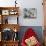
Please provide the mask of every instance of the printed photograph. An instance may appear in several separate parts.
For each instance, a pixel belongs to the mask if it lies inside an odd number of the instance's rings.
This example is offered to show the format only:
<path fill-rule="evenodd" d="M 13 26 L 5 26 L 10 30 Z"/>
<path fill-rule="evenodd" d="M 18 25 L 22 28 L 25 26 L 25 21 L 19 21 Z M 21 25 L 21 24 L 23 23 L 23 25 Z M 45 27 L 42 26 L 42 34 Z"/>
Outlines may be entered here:
<path fill-rule="evenodd" d="M 37 9 L 35 8 L 24 8 L 23 11 L 24 9 L 23 13 L 24 11 L 24 18 L 36 18 L 37 16 Z"/>

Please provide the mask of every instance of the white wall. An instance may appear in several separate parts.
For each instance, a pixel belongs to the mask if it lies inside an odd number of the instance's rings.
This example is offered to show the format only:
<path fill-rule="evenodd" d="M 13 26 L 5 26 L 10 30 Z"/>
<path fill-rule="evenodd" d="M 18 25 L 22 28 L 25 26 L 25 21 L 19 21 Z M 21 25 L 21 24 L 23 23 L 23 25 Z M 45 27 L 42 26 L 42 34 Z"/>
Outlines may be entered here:
<path fill-rule="evenodd" d="M 6 6 L 4 7 L 14 6 L 15 3 L 13 2 L 16 0 L 0 0 L 0 6 L 2 7 Z"/>
<path fill-rule="evenodd" d="M 19 5 L 16 5 L 20 7 L 20 11 L 19 24 L 22 26 L 43 26 L 43 11 L 42 0 L 17 0 L 18 4 Z M 36 8 L 37 10 L 37 18 L 35 19 L 24 19 L 23 16 L 23 8 Z M 14 1 L 16 0 L 8 0 L 10 1 L 6 0 L 0 0 L 0 6 L 4 7 L 5 6 L 14 6 L 15 5 Z"/>
<path fill-rule="evenodd" d="M 42 0 L 27 0 L 21 1 L 23 0 L 20 1 L 21 5 L 22 8 L 20 9 L 27 8 L 36 8 L 37 10 L 37 18 L 35 19 L 25 19 L 23 18 L 23 14 L 22 12 L 21 15 L 19 19 L 20 21 L 20 25 L 25 26 L 43 26 L 43 11 Z M 21 9 L 21 13 L 22 11 Z"/>

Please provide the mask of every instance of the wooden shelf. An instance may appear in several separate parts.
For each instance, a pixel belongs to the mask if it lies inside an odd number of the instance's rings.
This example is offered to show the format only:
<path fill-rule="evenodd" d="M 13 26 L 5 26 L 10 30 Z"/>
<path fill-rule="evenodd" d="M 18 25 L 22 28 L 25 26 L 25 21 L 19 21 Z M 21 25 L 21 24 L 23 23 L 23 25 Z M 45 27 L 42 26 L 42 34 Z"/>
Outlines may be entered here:
<path fill-rule="evenodd" d="M 0 45 L 5 46 L 18 46 L 18 43 L 20 42 L 16 41 L 7 41 L 3 42 L 5 41 L 1 42 L 3 41 L 0 42 L 1 44 Z"/>
<path fill-rule="evenodd" d="M 8 29 L 12 29 L 10 30 L 11 31 L 11 30 L 14 31 L 15 34 L 15 28 L 17 33 L 18 32 L 20 28 L 19 24 L 18 25 L 19 7 L 0 7 L 0 20 L 1 20 L 1 24 L 0 24 L 0 32 L 2 33 L 4 29 L 8 28 Z M 17 40 L 17 41 L 9 40 L 9 41 L 4 41 L 4 40 L 2 40 L 3 37 L 1 37 L 0 46 L 18 46 L 18 42 L 20 42 Z M 13 16 L 16 17 L 17 16 L 17 24 L 8 24 L 7 19 L 8 16 Z M 13 14 L 9 12 L 13 12 Z M 15 12 L 18 12 L 15 14 Z M 5 17 L 6 17 L 6 20 L 5 20 Z M 4 10 L 4 12 L 2 12 Z M 6 11 L 5 10 L 6 10 Z M 7 10 L 8 10 L 8 11 Z M 5 21 L 4 20 L 5 20 Z M 3 22 L 4 21 L 4 22 Z M 1 35 L 2 36 L 2 35 Z M 17 36 L 16 36 L 17 37 Z M 13 38 L 14 38 L 14 37 Z"/>
<path fill-rule="evenodd" d="M 16 10 L 20 7 L 0 7 L 0 10 L 8 10 L 6 9 L 10 10 L 8 9 L 12 10 L 10 9 L 16 9 Z"/>
<path fill-rule="evenodd" d="M 21 27 L 17 24 L 2 24 L 0 25 L 1 27 L 1 31 L 6 28 L 12 29 L 14 31 L 15 28 L 18 32 L 20 28 Z"/>

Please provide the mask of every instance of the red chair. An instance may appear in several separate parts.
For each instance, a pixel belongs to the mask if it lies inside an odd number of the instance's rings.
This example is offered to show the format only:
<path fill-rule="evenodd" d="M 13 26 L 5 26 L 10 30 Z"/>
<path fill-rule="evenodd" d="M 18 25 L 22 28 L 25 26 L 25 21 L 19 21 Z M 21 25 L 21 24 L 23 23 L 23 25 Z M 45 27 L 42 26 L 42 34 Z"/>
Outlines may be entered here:
<path fill-rule="evenodd" d="M 22 39 L 21 46 L 27 46 L 27 43 L 26 45 L 25 40 L 33 36 L 37 39 L 37 35 L 36 34 L 32 28 L 31 28 L 27 29 L 27 31 L 25 33 L 23 38 Z M 41 45 L 38 40 L 36 41 L 38 41 L 36 45 L 34 46 L 41 46 Z"/>

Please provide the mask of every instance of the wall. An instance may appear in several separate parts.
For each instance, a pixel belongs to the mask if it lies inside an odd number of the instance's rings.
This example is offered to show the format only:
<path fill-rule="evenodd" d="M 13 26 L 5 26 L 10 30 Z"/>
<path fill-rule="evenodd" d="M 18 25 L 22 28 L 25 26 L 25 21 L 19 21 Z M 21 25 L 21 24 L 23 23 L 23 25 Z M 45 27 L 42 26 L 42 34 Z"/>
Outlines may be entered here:
<path fill-rule="evenodd" d="M 20 11 L 19 24 L 22 26 L 43 26 L 44 22 L 43 24 L 43 11 L 42 0 L 23 0 L 25 1 L 21 0 L 17 0 L 17 2 L 18 4 L 16 5 L 20 7 Z M 37 18 L 35 19 L 24 19 L 23 16 L 23 8 L 36 8 L 37 10 Z M 0 0 L 0 6 L 4 7 L 5 5 L 5 7 L 8 6 L 9 7 L 10 6 L 14 6 L 15 5 L 14 1 L 16 0 L 8 0 L 10 1 L 6 0 Z"/>
<path fill-rule="evenodd" d="M 21 15 L 19 19 L 20 22 L 19 23 L 20 25 L 25 26 L 42 26 L 43 24 L 43 11 L 42 0 L 26 0 L 22 1 L 23 0 L 19 1 L 21 5 L 21 9 L 25 8 L 36 8 L 37 10 L 37 18 L 35 19 L 24 19 L 23 16 L 23 11 L 21 10 Z"/>
<path fill-rule="evenodd" d="M 14 1 L 16 0 L 0 0 L 0 5 L 1 7 L 5 7 L 14 6 Z"/>

